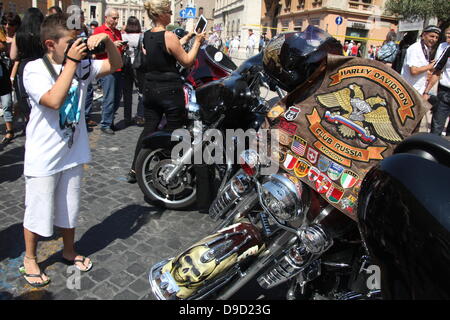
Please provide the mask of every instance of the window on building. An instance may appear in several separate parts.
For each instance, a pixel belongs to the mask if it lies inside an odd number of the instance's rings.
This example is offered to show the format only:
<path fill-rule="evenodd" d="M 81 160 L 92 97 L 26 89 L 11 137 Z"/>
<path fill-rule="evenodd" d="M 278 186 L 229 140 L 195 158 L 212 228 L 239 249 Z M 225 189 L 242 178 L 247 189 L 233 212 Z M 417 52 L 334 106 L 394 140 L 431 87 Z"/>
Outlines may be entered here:
<path fill-rule="evenodd" d="M 322 6 L 322 0 L 313 0 L 312 4 L 313 8 L 319 7 Z"/>
<path fill-rule="evenodd" d="M 285 0 L 285 11 L 290 11 L 291 4 L 291 0 Z"/>
<path fill-rule="evenodd" d="M 309 20 L 309 24 L 315 26 L 320 26 L 320 19 L 316 18 L 311 19 Z"/>
<path fill-rule="evenodd" d="M 299 0 L 297 7 L 297 9 L 304 9 L 305 7 L 305 0 Z"/>
<path fill-rule="evenodd" d="M 96 6 L 90 6 L 90 16 L 89 14 L 90 19 L 96 19 Z"/>
<path fill-rule="evenodd" d="M 297 31 L 302 31 L 303 20 L 301 19 L 295 19 L 294 22 L 294 30 Z"/>

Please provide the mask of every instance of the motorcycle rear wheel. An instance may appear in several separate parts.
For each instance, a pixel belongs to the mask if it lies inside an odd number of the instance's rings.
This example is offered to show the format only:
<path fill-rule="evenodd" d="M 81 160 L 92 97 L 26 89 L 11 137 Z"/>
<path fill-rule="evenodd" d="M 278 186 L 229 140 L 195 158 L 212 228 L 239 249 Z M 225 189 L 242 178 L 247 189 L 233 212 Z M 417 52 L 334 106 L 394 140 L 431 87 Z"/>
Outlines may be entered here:
<path fill-rule="evenodd" d="M 172 182 L 167 182 L 164 178 L 164 172 L 173 167 L 173 161 L 171 158 L 171 150 L 161 148 L 156 150 L 148 149 L 142 149 L 139 154 L 136 161 L 136 178 L 139 186 L 145 197 L 161 206 L 170 209 L 187 209 L 193 205 L 196 201 L 196 181 L 192 168 L 185 168 L 184 172 Z"/>

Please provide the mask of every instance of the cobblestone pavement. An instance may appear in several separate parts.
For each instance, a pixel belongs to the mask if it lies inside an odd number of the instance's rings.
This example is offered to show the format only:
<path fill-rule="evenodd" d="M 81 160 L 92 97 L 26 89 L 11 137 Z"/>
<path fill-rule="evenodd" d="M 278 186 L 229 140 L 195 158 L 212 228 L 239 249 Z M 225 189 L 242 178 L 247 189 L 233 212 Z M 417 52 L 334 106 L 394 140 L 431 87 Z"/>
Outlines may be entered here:
<path fill-rule="evenodd" d="M 146 203 L 137 184 L 128 184 L 125 179 L 131 163 L 136 141 L 142 129 L 136 126 L 130 126 L 111 135 L 104 135 L 97 126 L 89 135 L 93 161 L 85 166 L 84 185 L 81 198 L 80 224 L 76 232 L 76 247 L 79 253 L 89 256 L 93 260 L 94 268 L 90 271 L 81 275 L 80 289 L 69 289 L 77 284 L 73 280 L 73 271 L 69 273 L 66 265 L 61 262 L 62 239 L 57 230 L 52 238 L 41 238 L 38 248 L 38 262 L 52 280 L 49 286 L 42 289 L 35 289 L 28 285 L 20 275 L 18 269 L 22 263 L 24 254 L 24 242 L 23 237 L 24 193 L 23 162 L 25 136 L 18 137 L 0 152 L 0 300 L 5 299 L 154 299 L 149 290 L 148 271 L 151 265 L 173 255 L 208 233 L 213 225 L 212 221 L 207 215 L 192 211 L 182 211 L 163 210 Z M 116 118 L 117 128 L 123 126 L 123 110 L 121 107 Z M 94 110 L 94 120 L 99 121 L 100 115 L 98 103 Z M 0 131 L 2 137 L 5 129 L 3 119 L 0 122 Z M 134 102 L 133 115 L 136 106 Z"/>

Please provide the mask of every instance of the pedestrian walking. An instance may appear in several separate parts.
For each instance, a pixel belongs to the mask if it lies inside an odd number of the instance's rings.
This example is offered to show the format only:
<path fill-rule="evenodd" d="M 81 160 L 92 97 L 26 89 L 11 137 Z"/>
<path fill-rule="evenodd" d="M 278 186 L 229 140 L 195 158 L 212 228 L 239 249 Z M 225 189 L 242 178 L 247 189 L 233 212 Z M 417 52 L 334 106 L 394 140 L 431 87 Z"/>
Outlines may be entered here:
<path fill-rule="evenodd" d="M 145 63 L 146 69 L 144 91 L 144 113 L 145 121 L 144 128 L 137 142 L 132 164 L 131 169 L 128 174 L 128 183 L 136 183 L 135 168 L 135 163 L 138 155 L 142 147 L 142 140 L 157 129 L 164 114 L 167 122 L 164 130 L 171 131 L 182 127 L 185 120 L 185 100 L 182 77 L 177 66 L 177 62 L 187 68 L 193 65 L 201 45 L 205 39 L 205 33 L 197 35 L 190 51 L 186 52 L 183 48 L 178 37 L 173 33 L 166 30 L 166 26 L 170 24 L 172 13 L 169 0 L 147 0 L 144 5 L 149 18 L 152 20 L 154 27 L 150 30 L 144 33 Z"/>
<path fill-rule="evenodd" d="M 25 146 L 24 174 L 25 178 L 25 212 L 24 221 L 25 255 L 23 263 L 19 270 L 28 284 L 34 287 L 43 287 L 50 283 L 50 279 L 40 268 L 37 261 L 37 246 L 39 236 L 52 237 L 54 225 L 60 228 L 64 244 L 62 255 L 65 262 L 76 267 L 83 272 L 89 271 L 92 267 L 90 259 L 78 254 L 74 247 L 74 241 L 80 205 L 81 183 L 83 172 L 83 165 L 91 160 L 88 138 L 84 120 L 84 101 L 88 83 L 94 78 L 98 78 L 113 72 L 122 65 L 120 55 L 107 34 L 102 33 L 89 38 L 88 45 L 91 50 L 101 42 L 105 43 L 108 60 L 85 60 L 87 47 L 80 38 L 76 40 L 76 31 L 67 29 L 67 14 L 52 14 L 45 18 L 42 25 L 41 36 L 47 52 L 43 57 L 30 62 L 25 66 L 23 83 L 32 105 Z"/>
<path fill-rule="evenodd" d="M 259 42 L 257 39 L 256 35 L 254 34 L 252 29 L 249 29 L 248 31 L 247 48 L 246 46 L 247 54 L 247 58 L 249 58 L 253 56 L 255 47 Z"/>

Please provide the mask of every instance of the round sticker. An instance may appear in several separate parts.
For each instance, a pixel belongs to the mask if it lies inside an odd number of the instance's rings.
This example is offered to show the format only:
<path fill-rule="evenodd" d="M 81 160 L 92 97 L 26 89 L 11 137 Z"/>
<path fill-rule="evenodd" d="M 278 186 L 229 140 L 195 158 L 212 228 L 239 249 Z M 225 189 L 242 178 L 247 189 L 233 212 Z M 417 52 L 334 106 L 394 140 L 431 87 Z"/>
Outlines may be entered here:
<path fill-rule="evenodd" d="M 218 62 L 222 61 L 223 57 L 223 53 L 221 52 L 217 52 L 214 57 L 214 59 L 217 63 Z"/>

